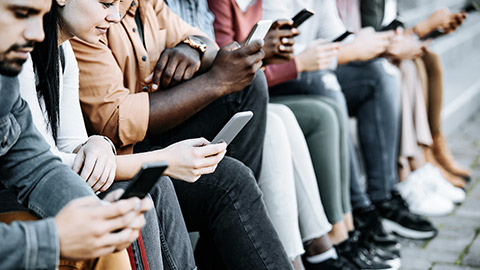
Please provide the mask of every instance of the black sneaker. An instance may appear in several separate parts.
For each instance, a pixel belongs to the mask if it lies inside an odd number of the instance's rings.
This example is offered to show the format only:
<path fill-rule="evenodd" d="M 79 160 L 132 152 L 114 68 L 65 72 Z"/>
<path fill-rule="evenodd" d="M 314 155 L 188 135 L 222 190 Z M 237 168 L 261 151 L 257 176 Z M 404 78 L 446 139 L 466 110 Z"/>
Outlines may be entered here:
<path fill-rule="evenodd" d="M 394 269 L 399 269 L 401 265 L 401 261 L 400 256 L 383 249 L 378 248 L 375 244 L 371 242 L 362 234 L 358 230 L 354 230 L 356 231 L 349 232 L 349 237 L 352 241 L 356 241 L 359 246 L 367 251 L 370 255 L 371 260 L 378 263 L 386 264 L 390 266 Z"/>
<path fill-rule="evenodd" d="M 366 207 L 354 210 L 353 212 L 354 222 L 355 228 L 360 231 L 363 239 L 371 243 L 378 248 L 384 250 L 388 251 L 400 257 L 400 252 L 401 246 L 393 235 L 387 233 L 381 222 L 378 212 L 376 210 L 374 204 Z"/>
<path fill-rule="evenodd" d="M 406 238 L 417 239 L 430 239 L 436 236 L 438 232 L 436 228 L 424 217 L 414 214 L 409 211 L 408 206 L 401 196 L 397 191 L 393 191 L 391 199 L 375 203 L 376 208 L 383 219 L 382 224 L 387 231 L 396 233 L 396 234 Z"/>
<path fill-rule="evenodd" d="M 306 270 L 361 270 L 342 257 L 339 256 L 337 259 L 329 259 L 323 262 L 315 264 L 311 263 L 306 260 L 305 256 L 302 256 L 302 258 L 303 264 Z"/>
<path fill-rule="evenodd" d="M 371 270 L 393 270 L 394 268 L 387 264 L 381 262 L 377 262 L 367 250 L 359 246 L 357 242 L 350 240 L 352 239 L 348 239 L 336 246 L 337 253 L 339 257 L 343 257 L 359 269 L 366 270 L 366 269 Z"/>

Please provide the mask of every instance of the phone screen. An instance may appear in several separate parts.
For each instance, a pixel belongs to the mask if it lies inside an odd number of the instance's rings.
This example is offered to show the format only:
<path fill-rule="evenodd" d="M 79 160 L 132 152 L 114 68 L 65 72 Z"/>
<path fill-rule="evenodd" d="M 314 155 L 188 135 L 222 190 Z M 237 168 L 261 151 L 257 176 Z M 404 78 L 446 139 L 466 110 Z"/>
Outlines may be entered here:
<path fill-rule="evenodd" d="M 342 41 L 351 34 L 353 34 L 349 31 L 345 31 L 343 34 L 333 40 L 332 42 L 340 42 Z"/>

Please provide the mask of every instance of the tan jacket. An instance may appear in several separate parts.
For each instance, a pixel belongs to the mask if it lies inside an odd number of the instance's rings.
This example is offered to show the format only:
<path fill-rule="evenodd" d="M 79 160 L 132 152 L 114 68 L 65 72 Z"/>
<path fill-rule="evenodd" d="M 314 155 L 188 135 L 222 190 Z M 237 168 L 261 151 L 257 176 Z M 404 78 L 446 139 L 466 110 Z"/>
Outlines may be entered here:
<path fill-rule="evenodd" d="M 109 137 L 123 153 L 130 153 L 134 144 L 144 139 L 147 132 L 149 116 L 149 97 L 147 92 L 152 90 L 142 82 L 152 72 L 163 50 L 176 45 L 190 35 L 206 35 L 199 30 L 189 25 L 168 9 L 165 3 L 161 0 L 124 0 L 120 5 L 120 12 L 124 17 L 120 23 L 110 27 L 106 37 L 102 37 L 101 41 L 94 45 L 83 42 L 77 39 L 72 39 L 71 43 L 77 59 L 80 71 L 80 100 L 87 128 L 90 133 L 101 134 Z M 138 8 L 144 29 L 145 48 L 139 34 L 134 16 Z"/>

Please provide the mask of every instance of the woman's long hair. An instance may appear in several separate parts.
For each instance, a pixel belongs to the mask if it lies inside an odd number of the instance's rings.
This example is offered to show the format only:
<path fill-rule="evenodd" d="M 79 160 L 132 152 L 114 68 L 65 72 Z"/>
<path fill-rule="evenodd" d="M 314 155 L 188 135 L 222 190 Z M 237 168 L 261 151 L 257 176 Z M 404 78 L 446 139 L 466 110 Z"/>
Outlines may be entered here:
<path fill-rule="evenodd" d="M 51 129 L 55 141 L 57 140 L 59 121 L 59 93 L 60 51 L 58 41 L 58 34 L 59 16 L 55 1 L 52 1 L 52 6 L 50 12 L 45 15 L 43 19 L 43 25 L 45 34 L 45 38 L 43 42 L 36 44 L 35 48 L 31 54 L 33 63 L 34 70 L 36 75 L 36 86 L 37 96 L 39 99 L 43 98 L 45 106 L 45 111 L 47 112 L 49 125 Z"/>

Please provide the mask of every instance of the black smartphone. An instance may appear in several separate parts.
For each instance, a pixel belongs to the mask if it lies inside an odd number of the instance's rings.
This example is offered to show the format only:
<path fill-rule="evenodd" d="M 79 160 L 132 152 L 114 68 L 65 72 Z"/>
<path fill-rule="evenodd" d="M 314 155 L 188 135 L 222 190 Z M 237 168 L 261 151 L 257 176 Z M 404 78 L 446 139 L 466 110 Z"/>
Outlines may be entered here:
<path fill-rule="evenodd" d="M 119 200 L 123 199 L 127 199 L 133 197 L 137 197 L 143 199 L 152 188 L 155 184 L 160 178 L 168 166 L 168 162 L 162 161 L 160 162 L 154 162 L 144 163 L 139 171 L 130 182 L 131 182 Z"/>
<path fill-rule="evenodd" d="M 351 34 L 353 33 L 351 32 L 347 30 L 348 31 L 346 31 L 341 35 L 333 40 L 332 42 L 340 42 L 342 41 Z"/>
<path fill-rule="evenodd" d="M 399 27 L 404 27 L 404 23 L 397 19 L 395 19 L 386 26 L 382 27 L 381 31 L 384 31 L 395 30 Z"/>
<path fill-rule="evenodd" d="M 314 15 L 314 12 L 307 9 L 303 9 L 295 15 L 292 19 L 293 23 L 292 26 L 293 28 L 297 28 L 304 22 L 312 16 Z"/>
<path fill-rule="evenodd" d="M 464 12 L 469 13 L 477 11 L 480 11 L 480 1 L 474 1 L 472 2 L 467 4 L 462 10 Z"/>

